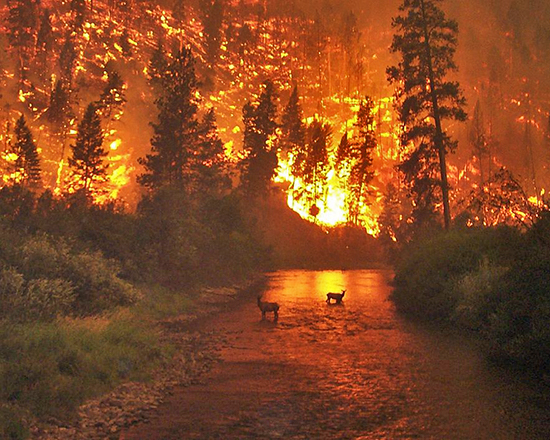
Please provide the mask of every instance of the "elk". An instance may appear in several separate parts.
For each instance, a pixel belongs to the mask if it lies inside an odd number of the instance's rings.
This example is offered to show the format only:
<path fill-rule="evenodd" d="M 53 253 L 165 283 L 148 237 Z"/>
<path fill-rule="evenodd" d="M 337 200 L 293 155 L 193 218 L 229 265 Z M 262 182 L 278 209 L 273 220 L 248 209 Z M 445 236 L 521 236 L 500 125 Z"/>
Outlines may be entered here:
<path fill-rule="evenodd" d="M 279 306 L 277 303 L 273 302 L 265 302 L 261 300 L 261 296 L 257 296 L 257 302 L 258 306 L 262 313 L 262 319 L 265 319 L 267 311 L 268 312 L 273 312 L 274 314 L 274 320 L 278 320 L 278 314 Z"/>
<path fill-rule="evenodd" d="M 343 299 L 346 292 L 346 290 L 342 290 L 342 292 L 341 293 L 337 293 L 331 292 L 327 293 L 327 298 L 326 302 L 329 303 L 330 303 L 331 299 L 333 299 L 337 302 L 335 303 L 338 304 L 342 302 L 342 298 Z"/>

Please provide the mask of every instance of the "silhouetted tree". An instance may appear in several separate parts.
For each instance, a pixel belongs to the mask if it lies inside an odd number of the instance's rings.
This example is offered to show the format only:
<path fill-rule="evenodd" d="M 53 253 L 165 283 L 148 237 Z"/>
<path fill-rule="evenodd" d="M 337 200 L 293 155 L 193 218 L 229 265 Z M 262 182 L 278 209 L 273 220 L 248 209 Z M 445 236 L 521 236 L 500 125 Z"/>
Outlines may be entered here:
<path fill-rule="evenodd" d="M 205 42 L 207 58 L 210 64 L 214 66 L 217 61 L 221 43 L 224 5 L 222 0 L 199 0 L 199 6 L 203 28 L 203 32 L 205 36 Z"/>
<path fill-rule="evenodd" d="M 478 100 L 475 107 L 469 133 L 469 139 L 472 146 L 473 155 L 479 163 L 480 175 L 480 184 L 482 188 L 485 180 L 484 158 L 488 155 L 489 151 L 488 143 L 488 139 L 484 123 L 483 115 L 480 102 Z"/>
<path fill-rule="evenodd" d="M 18 63 L 17 70 L 19 81 L 25 79 L 25 71 L 28 67 L 31 55 L 31 51 L 34 45 L 35 34 L 38 20 L 34 3 L 32 0 L 13 0 L 8 3 L 7 31 L 10 44 L 16 54 Z"/>
<path fill-rule="evenodd" d="M 167 73 L 168 69 L 169 61 L 166 55 L 164 46 L 163 41 L 159 39 L 151 56 L 148 67 L 149 83 L 154 87 L 156 91 L 160 93 L 162 86 L 162 79 Z"/>
<path fill-rule="evenodd" d="M 11 166 L 9 171 L 13 174 L 15 183 L 19 184 L 26 187 L 35 185 L 40 182 L 41 174 L 40 162 L 36 145 L 33 139 L 32 134 L 23 115 L 17 120 L 14 130 L 15 139 L 10 149 L 10 153 L 12 153 L 17 157 Z"/>
<path fill-rule="evenodd" d="M 78 126 L 77 136 L 75 144 L 70 146 L 72 154 L 69 159 L 69 163 L 74 181 L 73 185 L 76 190 L 82 190 L 86 196 L 99 190 L 94 185 L 106 182 L 106 175 L 107 165 L 104 160 L 108 153 L 103 147 L 104 135 L 101 126 L 101 121 L 94 103 L 90 103 L 87 107 L 83 117 Z"/>
<path fill-rule="evenodd" d="M 349 143 L 348 153 L 349 167 L 349 174 L 348 183 L 349 195 L 348 205 L 350 220 L 357 225 L 360 212 L 361 206 L 368 204 L 368 200 L 372 193 L 368 186 L 374 178 L 373 163 L 373 151 L 377 145 L 376 136 L 374 126 L 374 103 L 370 97 L 366 97 L 361 103 L 357 116 L 357 120 L 354 125 L 355 128 L 353 136 Z"/>
<path fill-rule="evenodd" d="M 108 81 L 104 88 L 100 97 L 96 104 L 98 112 L 107 119 L 110 119 L 115 111 L 120 111 L 127 101 L 125 95 L 124 82 L 118 72 L 113 70 L 108 75 Z"/>
<path fill-rule="evenodd" d="M 198 123 L 197 116 L 198 106 L 197 89 L 198 85 L 195 73 L 195 63 L 190 49 L 183 47 L 168 63 L 165 72 L 158 72 L 156 79 L 159 85 L 160 95 L 155 102 L 159 112 L 158 117 L 158 122 L 153 123 L 154 134 L 151 140 L 151 153 L 138 160 L 145 170 L 138 178 L 138 182 L 145 187 L 156 190 L 166 185 L 170 186 L 175 185 L 186 190 L 192 190 L 192 166 L 198 143 Z"/>
<path fill-rule="evenodd" d="M 83 24 L 85 19 L 86 9 L 86 0 L 71 0 L 70 8 L 74 15 L 74 23 L 77 28 L 81 28 Z"/>
<path fill-rule="evenodd" d="M 277 95 L 272 81 L 265 81 L 262 86 L 262 90 L 258 102 L 248 102 L 243 108 L 244 138 L 244 149 L 247 155 L 240 164 L 241 170 L 241 185 L 248 194 L 263 194 L 268 191 L 271 181 L 278 163 L 276 143 L 277 115 L 277 106 L 276 101 Z"/>
<path fill-rule="evenodd" d="M 195 159 L 194 170 L 196 185 L 196 191 L 203 196 L 207 194 L 214 196 L 218 196 L 231 187 L 231 181 L 229 175 L 229 164 L 224 151 L 223 143 L 219 136 L 216 121 L 215 113 L 213 107 L 205 113 L 199 126 L 199 141 Z"/>
<path fill-rule="evenodd" d="M 444 221 L 446 229 L 450 228 L 451 219 L 446 159 L 447 154 L 455 149 L 457 143 L 446 134 L 443 125 L 444 120 L 453 120 L 464 121 L 467 115 L 463 109 L 465 102 L 458 82 L 448 81 L 446 76 L 457 68 L 453 58 L 456 50 L 458 27 L 456 21 L 447 19 L 444 13 L 438 6 L 443 0 L 404 0 L 399 9 L 403 14 L 393 19 L 393 26 L 395 30 L 391 51 L 401 54 L 401 59 L 398 65 L 387 69 L 389 80 L 397 87 L 396 100 L 399 117 L 403 129 L 401 137 L 401 144 L 409 149 L 400 167 L 404 179 L 415 202 L 414 218 L 418 221 L 432 217 L 437 203 L 443 201 Z"/>
<path fill-rule="evenodd" d="M 133 55 L 132 45 L 130 42 L 130 36 L 129 32 L 127 28 L 126 27 L 120 37 L 120 46 L 121 46 L 124 57 L 129 58 Z"/>
<path fill-rule="evenodd" d="M 69 87 L 72 83 L 77 55 L 74 43 L 72 40 L 71 33 L 67 32 L 63 46 L 62 46 L 59 58 L 59 63 L 61 78 Z"/>
<path fill-rule="evenodd" d="M 296 154 L 292 169 L 294 175 L 302 180 L 304 186 L 296 192 L 298 200 L 304 196 L 308 203 L 310 215 L 316 217 L 320 211 L 318 204 L 319 201 L 323 200 L 324 192 L 324 188 L 326 184 L 328 168 L 328 149 L 331 145 L 332 131 L 330 124 L 315 119 L 306 127 L 306 141 L 304 145 L 296 151 Z"/>
<path fill-rule="evenodd" d="M 303 112 L 299 101 L 298 88 L 295 86 L 290 97 L 287 105 L 284 109 L 282 115 L 280 147 L 283 154 L 294 151 L 303 146 L 305 142 L 305 125 L 303 121 Z"/>

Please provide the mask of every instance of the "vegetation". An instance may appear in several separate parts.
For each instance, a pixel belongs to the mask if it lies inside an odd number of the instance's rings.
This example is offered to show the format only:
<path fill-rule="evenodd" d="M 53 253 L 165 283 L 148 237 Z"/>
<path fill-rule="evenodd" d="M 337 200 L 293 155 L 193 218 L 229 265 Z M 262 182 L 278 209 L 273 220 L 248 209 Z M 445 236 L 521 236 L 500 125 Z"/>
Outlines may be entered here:
<path fill-rule="evenodd" d="M 550 373 L 550 331 L 548 327 L 550 320 L 550 215 L 546 212 L 527 232 L 521 233 L 516 229 L 505 227 L 490 229 L 456 230 L 410 245 L 396 269 L 394 299 L 399 309 L 422 318 L 450 322 L 462 327 L 478 332 L 487 343 L 493 356 L 506 359 L 546 374 Z"/>
<path fill-rule="evenodd" d="M 444 222 L 446 230 L 450 228 L 451 218 L 449 198 L 449 185 L 447 175 L 447 154 L 457 148 L 457 142 L 452 140 L 445 131 L 443 125 L 444 120 L 454 120 L 463 121 L 467 118 L 464 111 L 465 101 L 458 82 L 447 80 L 447 75 L 457 69 L 454 59 L 457 43 L 458 25 L 456 21 L 447 19 L 438 5 L 444 0 L 404 0 L 399 10 L 404 14 L 394 19 L 393 26 L 396 31 L 390 51 L 400 53 L 401 59 L 399 65 L 387 69 L 390 81 L 396 85 L 396 98 L 400 122 L 402 126 L 401 143 L 405 146 L 413 143 L 414 147 L 406 156 L 399 167 L 409 191 L 415 202 L 413 217 L 416 222 L 427 222 L 434 215 L 436 203 L 442 202 L 444 210 Z M 436 175 L 439 168 L 439 179 Z"/>

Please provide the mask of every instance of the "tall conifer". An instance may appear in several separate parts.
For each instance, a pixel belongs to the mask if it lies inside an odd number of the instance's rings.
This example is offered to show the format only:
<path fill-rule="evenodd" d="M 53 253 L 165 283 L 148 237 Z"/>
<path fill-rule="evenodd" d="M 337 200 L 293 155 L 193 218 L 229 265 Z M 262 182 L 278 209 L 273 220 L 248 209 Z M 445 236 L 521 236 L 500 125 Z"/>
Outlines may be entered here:
<path fill-rule="evenodd" d="M 14 130 L 15 140 L 9 151 L 18 157 L 13 164 L 12 171 L 15 176 L 15 181 L 24 186 L 32 186 L 39 183 L 41 176 L 40 162 L 36 145 L 33 139 L 32 135 L 25 118 L 22 114 L 17 121 Z"/>
<path fill-rule="evenodd" d="M 451 219 L 446 159 L 447 154 L 455 149 L 456 143 L 445 133 L 444 120 L 454 120 L 463 121 L 467 118 L 464 109 L 465 101 L 458 83 L 447 79 L 447 75 L 457 69 L 454 59 L 457 44 L 458 26 L 456 21 L 447 19 L 444 13 L 439 7 L 443 0 L 404 0 L 399 9 L 403 13 L 392 20 L 395 31 L 391 51 L 399 54 L 401 58 L 398 65 L 387 69 L 389 80 L 396 85 L 396 98 L 399 117 L 402 127 L 401 143 L 405 147 L 411 147 L 400 168 L 415 204 L 414 218 L 418 222 L 431 219 L 438 203 L 443 203 L 445 229 L 450 228 Z"/>
<path fill-rule="evenodd" d="M 77 136 L 75 144 L 70 146 L 72 154 L 68 161 L 72 171 L 72 176 L 75 181 L 74 186 L 76 190 L 83 190 L 86 195 L 88 195 L 101 189 L 95 185 L 105 182 L 107 166 L 105 159 L 108 153 L 103 146 L 104 136 L 101 126 L 101 122 L 95 103 L 90 103 L 87 107 L 84 115 L 78 126 Z"/>

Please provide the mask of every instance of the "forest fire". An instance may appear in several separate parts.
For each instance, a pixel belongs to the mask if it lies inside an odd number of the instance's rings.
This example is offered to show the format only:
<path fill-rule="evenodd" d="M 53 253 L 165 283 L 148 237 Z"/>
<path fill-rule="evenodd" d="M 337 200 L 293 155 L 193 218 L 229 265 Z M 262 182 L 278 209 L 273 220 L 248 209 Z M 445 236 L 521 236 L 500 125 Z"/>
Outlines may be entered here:
<path fill-rule="evenodd" d="M 379 231 L 378 218 L 382 212 L 388 186 L 398 177 L 395 167 L 408 152 L 399 144 L 400 130 L 391 89 L 372 83 L 365 87 L 359 78 L 352 90 L 351 66 L 335 69 L 336 60 L 350 61 L 352 50 L 341 45 L 337 38 L 327 33 L 323 40 L 308 43 L 304 34 L 296 30 L 292 21 L 275 18 L 260 19 L 249 12 L 248 16 L 224 24 L 219 39 L 217 75 L 224 78 L 214 89 L 202 90 L 197 97 L 205 96 L 216 112 L 220 134 L 234 164 L 246 156 L 239 147 L 243 140 L 241 107 L 251 99 L 264 78 L 273 79 L 278 89 L 281 106 L 295 84 L 303 94 L 302 105 L 306 114 L 321 113 L 331 128 L 332 143 L 328 145 L 324 183 L 318 189 L 304 182 L 293 168 L 293 155 L 280 154 L 275 181 L 286 185 L 288 205 L 304 218 L 327 227 L 353 222 L 376 236 Z M 154 97 L 143 81 L 150 73 L 150 52 L 161 39 L 169 46 L 189 44 L 201 65 L 200 69 L 209 81 L 209 37 L 199 14 L 192 8 L 185 9 L 185 20 L 175 16 L 172 11 L 147 3 L 131 7 L 143 9 L 139 19 L 132 26 L 127 20 L 125 10 L 100 1 L 94 2 L 93 10 L 83 13 L 71 9 L 70 2 L 43 1 L 40 11 L 47 11 L 51 35 L 63 36 L 66 28 L 73 30 L 65 39 L 65 50 L 72 50 L 73 58 L 69 61 L 74 83 L 87 83 L 89 91 L 108 83 L 114 67 L 122 72 L 122 88 L 111 89 L 114 108 L 105 111 L 103 129 L 108 156 L 107 177 L 95 200 L 100 203 L 122 197 L 134 205 L 135 182 L 139 167 L 136 163 L 136 154 L 146 150 L 148 135 L 135 138 L 136 128 L 143 132 L 142 114 L 150 114 Z M 30 125 L 41 134 L 36 140 L 44 149 L 44 186 L 57 194 L 74 191 L 75 183 L 68 174 L 69 147 L 76 139 L 80 111 L 62 123 L 48 124 L 48 102 L 53 99 L 54 88 L 63 76 L 63 53 L 56 59 L 44 60 L 47 73 L 39 78 L 32 77 L 19 79 L 14 65 L 4 71 L 3 82 L 17 88 L 17 98 L 31 117 Z M 374 178 L 368 189 L 369 198 L 353 203 L 346 183 L 350 171 L 337 162 L 338 141 L 342 135 L 353 136 L 362 97 L 376 89 L 378 94 L 373 109 L 373 128 L 377 141 L 373 154 Z M 478 185 L 474 176 L 479 174 L 479 160 L 457 163 L 458 170 L 453 184 L 462 195 L 453 195 L 457 201 Z M 540 140 L 546 130 L 541 121 L 546 112 L 538 108 L 531 117 L 526 114 L 514 116 L 516 123 L 531 126 Z M 382 65 L 384 57 L 372 50 L 355 58 L 356 66 L 371 65 L 370 77 Z M 518 97 L 510 97 L 511 113 L 529 107 L 534 98 L 523 90 Z M 4 112 L 3 125 L 12 127 L 23 110 L 15 105 Z M 527 194 L 534 205 L 542 205 L 545 191 L 537 187 L 536 195 Z M 314 30 L 319 24 L 317 18 L 303 20 L 302 27 Z M 337 84 L 348 88 L 350 94 L 334 93 Z M 93 93 L 81 92 L 80 100 L 93 100 Z M 37 56 L 38 50 L 33 48 L 34 54 L 20 52 L 21 57 Z M 72 23 L 81 15 L 83 24 L 75 28 Z M 493 150 L 492 157 L 483 161 L 501 162 Z M 315 192 L 315 201 L 308 200 L 303 194 Z M 10 9 L 4 6 L 2 13 L 5 23 Z M 344 30 L 355 36 L 354 23 Z M 314 119 L 306 116 L 303 121 L 307 127 Z M 9 144 L 10 134 L 4 134 L 4 146 Z M 7 173 L 2 180 L 7 182 L 14 177 Z M 524 85 L 530 80 L 522 76 L 520 83 Z M 38 32 L 34 37 L 36 45 L 41 37 Z M 355 206 L 355 213 L 350 212 L 350 203 Z M 9 153 L 4 153 L 4 160 L 9 161 Z M 9 33 L 9 27 L 4 27 L 2 32 Z M 120 98 L 130 92 L 131 96 Z"/>

